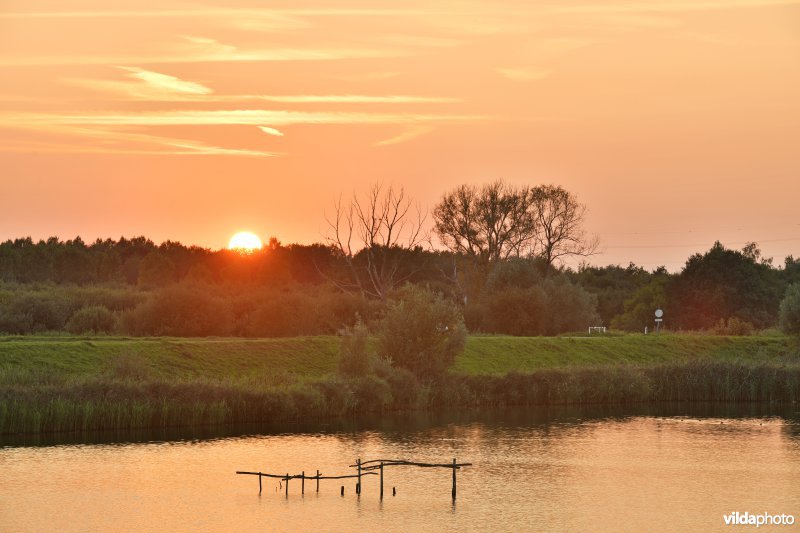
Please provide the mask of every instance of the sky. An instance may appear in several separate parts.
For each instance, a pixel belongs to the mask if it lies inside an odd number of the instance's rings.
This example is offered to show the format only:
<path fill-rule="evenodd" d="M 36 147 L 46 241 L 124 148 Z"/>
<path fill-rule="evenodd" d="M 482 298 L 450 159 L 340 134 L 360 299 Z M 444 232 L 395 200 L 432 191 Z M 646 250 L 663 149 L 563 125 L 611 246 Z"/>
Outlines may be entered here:
<path fill-rule="evenodd" d="M 780 265 L 787 254 L 800 255 L 800 0 L 664 0 L 438 1 L 188 1 L 1 0 L 0 5 L 0 241 L 25 236 L 93 239 L 140 235 L 218 249 L 237 231 L 246 230 L 287 243 L 322 242 L 335 200 L 365 192 L 374 182 L 401 187 L 425 209 L 432 209 L 443 194 L 461 184 L 480 184 L 502 179 L 513 185 L 560 184 L 588 206 L 586 230 L 600 238 L 599 253 L 588 262 L 679 269 L 689 255 L 709 249 L 715 240 L 736 249 L 753 240 Z"/>

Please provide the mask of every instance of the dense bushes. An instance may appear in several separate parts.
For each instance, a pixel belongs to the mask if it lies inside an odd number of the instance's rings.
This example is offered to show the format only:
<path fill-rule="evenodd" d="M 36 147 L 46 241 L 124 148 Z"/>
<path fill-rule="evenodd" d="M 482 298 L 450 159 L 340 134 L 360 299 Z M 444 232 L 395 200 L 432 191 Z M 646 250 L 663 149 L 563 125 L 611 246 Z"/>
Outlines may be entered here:
<path fill-rule="evenodd" d="M 339 360 L 339 371 L 343 376 L 352 377 L 359 377 L 368 375 L 373 370 L 373 362 L 375 358 L 369 345 L 369 336 L 367 328 L 359 318 L 353 328 L 348 328 L 342 338 Z"/>
<path fill-rule="evenodd" d="M 477 300 L 468 304 L 464 312 L 468 329 L 475 331 L 529 336 L 553 335 L 569 331 L 582 330 L 590 325 L 596 325 L 601 321 L 596 311 L 597 297 L 569 281 L 565 276 L 553 275 L 544 278 L 534 262 L 523 260 L 514 260 L 496 266 L 488 277 L 485 290 Z"/>
<path fill-rule="evenodd" d="M 77 334 L 92 333 L 110 333 L 140 336 L 223 336 L 278 337 L 304 335 L 334 334 L 353 324 L 357 315 L 363 316 L 367 321 L 376 320 L 381 310 L 381 302 L 366 299 L 325 286 L 288 286 L 281 288 L 214 284 L 194 280 L 147 290 L 115 285 L 97 286 L 0 284 L 0 334 L 25 334 L 66 331 Z"/>
<path fill-rule="evenodd" d="M 70 319 L 66 322 L 65 329 L 70 332 L 77 334 L 90 334 L 111 333 L 115 328 L 116 320 L 114 314 L 104 306 L 99 305 L 85 307 L 74 313 Z"/>
<path fill-rule="evenodd" d="M 79 287 L 71 285 L 35 284 L 0 284 L 0 333 L 25 334 L 67 330 L 67 323 L 74 314 L 83 308 L 101 306 L 112 313 L 132 309 L 145 300 L 146 295 L 130 288 L 111 285 L 101 287 L 97 286 Z"/>
<path fill-rule="evenodd" d="M 466 331 L 460 311 L 454 303 L 425 288 L 408 285 L 395 293 L 388 304 L 386 313 L 378 329 L 378 353 L 395 366 L 406 369 L 422 380 L 436 380 L 447 370 L 464 347 L 466 340 Z"/>
<path fill-rule="evenodd" d="M 789 286 L 785 296 L 780 305 L 780 325 L 782 330 L 788 334 L 800 336 L 800 283 L 796 283 Z"/>
<path fill-rule="evenodd" d="M 223 250 L 215 252 L 168 242 L 158 246 L 145 239 L 105 241 L 87 245 L 78 239 L 64 243 L 54 239 L 38 243 L 25 239 L 0 244 L 0 281 L 0 298 L 0 334 L 25 334 L 61 331 L 139 335 L 283 337 L 337 333 L 354 324 L 357 314 L 372 328 L 392 300 L 367 297 L 362 289 L 369 280 L 344 283 L 342 258 L 325 246 L 273 246 L 247 256 Z M 632 264 L 627 267 L 581 267 L 577 272 L 547 268 L 541 260 L 517 258 L 486 262 L 483 258 L 417 249 L 403 256 L 403 278 L 418 287 L 433 287 L 459 307 L 470 332 L 522 335 L 555 335 L 596 325 L 609 325 L 617 330 L 638 331 L 652 325 L 655 308 L 664 309 L 669 329 L 703 330 L 728 335 L 749 334 L 753 330 L 775 326 L 779 320 L 779 303 L 788 283 L 800 277 L 800 262 L 788 257 L 784 268 L 774 269 L 753 244 L 740 251 L 728 250 L 718 243 L 706 253 L 692 256 L 681 273 L 671 274 L 661 267 L 650 273 Z M 109 313 L 96 309 L 92 324 L 84 308 L 103 306 Z"/>
<path fill-rule="evenodd" d="M 726 320 L 721 318 L 712 329 L 713 333 L 718 335 L 737 336 L 743 336 L 752 335 L 756 332 L 754 326 L 750 323 L 736 317 L 731 317 Z"/>

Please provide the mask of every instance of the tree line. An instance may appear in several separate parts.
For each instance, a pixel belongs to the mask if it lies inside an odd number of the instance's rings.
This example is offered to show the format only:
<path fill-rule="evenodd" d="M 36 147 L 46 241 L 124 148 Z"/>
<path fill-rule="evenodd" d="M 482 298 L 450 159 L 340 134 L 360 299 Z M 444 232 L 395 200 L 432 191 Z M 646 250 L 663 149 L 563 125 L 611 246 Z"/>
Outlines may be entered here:
<path fill-rule="evenodd" d="M 800 280 L 800 261 L 789 255 L 779 267 L 763 256 L 754 242 L 737 251 L 715 243 L 708 251 L 691 256 L 680 272 L 673 274 L 660 267 L 650 272 L 635 265 L 563 267 L 562 258 L 595 254 L 599 242 L 584 229 L 586 208 L 573 194 L 558 186 L 515 187 L 499 181 L 481 186 L 464 185 L 444 194 L 430 214 L 425 212 L 401 189 L 376 185 L 364 195 L 337 201 L 327 219 L 329 230 L 325 243 L 284 245 L 274 238 L 260 250 L 246 253 L 189 246 L 170 241 L 158 244 L 144 237 L 94 241 L 21 238 L 0 243 L 0 333 L 19 334 L 52 331 L 117 333 L 135 335 L 219 335 L 274 336 L 332 334 L 354 326 L 360 317 L 367 325 L 383 317 L 410 284 L 457 304 L 469 331 L 521 335 L 553 335 L 599 325 L 635 332 L 653 324 L 653 310 L 663 308 L 668 328 L 740 334 L 777 326 L 784 298 Z"/>

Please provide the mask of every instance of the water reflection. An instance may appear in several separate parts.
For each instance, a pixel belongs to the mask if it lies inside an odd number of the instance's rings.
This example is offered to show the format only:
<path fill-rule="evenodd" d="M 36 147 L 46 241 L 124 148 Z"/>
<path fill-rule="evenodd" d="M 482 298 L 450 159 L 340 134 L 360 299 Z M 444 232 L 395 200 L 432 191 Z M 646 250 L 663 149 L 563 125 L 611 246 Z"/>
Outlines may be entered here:
<path fill-rule="evenodd" d="M 173 529 L 382 530 L 574 530 L 724 530 L 722 515 L 734 511 L 800 513 L 800 490 L 795 482 L 800 474 L 800 424 L 792 407 L 659 405 L 624 408 L 558 408 L 446 413 L 423 413 L 330 422 L 323 427 L 313 422 L 292 425 L 214 428 L 135 434 L 61 435 L 45 439 L 9 438 L 0 452 L 0 530 Z M 440 462 L 457 458 L 475 465 L 458 473 L 458 501 L 450 501 L 450 472 L 398 467 L 385 471 L 386 499 L 379 500 L 377 479 L 365 479 L 363 493 L 356 498 L 352 480 L 321 481 L 320 492 L 300 493 L 300 482 L 292 481 L 287 498 L 277 480 L 266 480 L 260 497 L 256 478 L 233 475 L 236 470 L 259 470 L 277 473 L 322 472 L 325 476 L 348 473 L 347 465 L 357 458 L 391 457 Z"/>
<path fill-rule="evenodd" d="M 622 406 L 559 406 L 401 413 L 321 420 L 182 428 L 169 428 L 115 431 L 63 433 L 37 435 L 0 435 L 0 447 L 29 447 L 80 444 L 115 444 L 188 441 L 193 442 L 254 435 L 274 435 L 293 434 L 349 436 L 355 441 L 377 431 L 386 438 L 402 442 L 435 437 L 430 433 L 436 428 L 479 426 L 485 432 L 541 427 L 547 431 L 576 430 L 577 425 L 593 421 L 610 420 L 623 421 L 632 417 L 655 417 L 682 418 L 687 420 L 765 418 L 779 417 L 788 421 L 800 421 L 800 407 L 796 405 L 683 403 L 662 403 Z M 791 437 L 800 436 L 800 425 L 790 424 L 785 427 Z"/>

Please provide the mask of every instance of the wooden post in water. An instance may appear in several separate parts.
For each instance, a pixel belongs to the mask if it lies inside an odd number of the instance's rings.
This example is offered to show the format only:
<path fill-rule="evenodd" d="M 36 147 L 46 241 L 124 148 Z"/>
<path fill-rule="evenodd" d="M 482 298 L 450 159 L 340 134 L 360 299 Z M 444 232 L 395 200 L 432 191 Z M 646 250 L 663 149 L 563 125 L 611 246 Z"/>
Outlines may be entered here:
<path fill-rule="evenodd" d="M 380 462 L 380 497 L 381 501 L 383 499 L 384 491 L 384 485 L 383 466 L 383 462 Z"/>
<path fill-rule="evenodd" d="M 304 494 L 304 484 L 305 478 L 304 471 L 302 471 L 301 474 L 301 494 L 305 495 Z"/>
<path fill-rule="evenodd" d="M 456 458 L 453 458 L 453 465 L 452 470 L 453 468 L 452 477 L 452 498 L 455 502 L 456 496 Z"/>
<path fill-rule="evenodd" d="M 360 458 L 357 459 L 358 477 L 356 489 L 357 494 L 361 494 L 361 462 Z"/>
<path fill-rule="evenodd" d="M 289 473 L 288 472 L 286 475 L 286 481 L 285 486 L 286 484 L 285 491 L 286 497 L 288 497 L 288 490 L 290 476 L 289 478 Z"/>
<path fill-rule="evenodd" d="M 261 472 L 258 473 L 259 483 L 259 494 L 263 493 L 262 492 L 262 479 Z"/>
<path fill-rule="evenodd" d="M 320 474 L 319 470 L 317 470 L 316 481 L 316 490 L 317 494 L 319 492 L 319 488 Z"/>
<path fill-rule="evenodd" d="M 342 485 L 341 488 L 341 493 L 340 491 L 341 496 L 344 496 L 344 490 L 345 492 L 344 485 Z"/>

